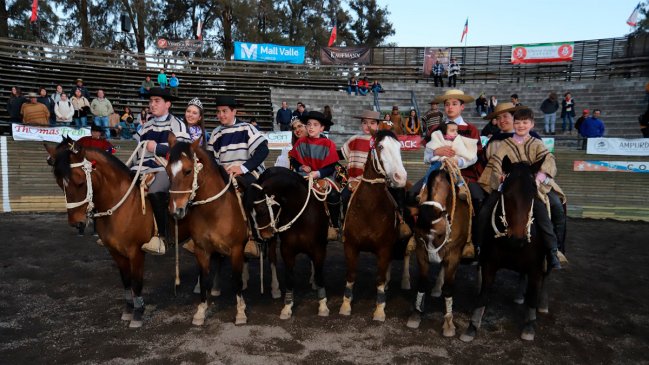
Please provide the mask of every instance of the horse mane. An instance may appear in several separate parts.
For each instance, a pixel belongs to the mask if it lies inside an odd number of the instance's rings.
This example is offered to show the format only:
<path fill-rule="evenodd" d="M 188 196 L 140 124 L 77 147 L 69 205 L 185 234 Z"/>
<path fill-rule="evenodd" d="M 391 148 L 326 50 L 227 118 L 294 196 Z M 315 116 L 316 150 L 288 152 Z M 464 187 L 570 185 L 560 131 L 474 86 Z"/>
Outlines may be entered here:
<path fill-rule="evenodd" d="M 72 169 L 70 166 L 71 162 L 71 156 L 75 153 L 68 148 L 61 148 L 68 144 L 65 140 L 56 147 L 57 152 L 54 162 L 54 174 L 56 178 L 64 179 L 68 179 L 71 177 Z M 92 147 L 75 146 L 78 150 L 77 154 L 83 153 L 83 156 L 90 159 L 93 159 L 97 157 L 101 158 L 114 168 L 120 170 L 130 176 L 131 171 L 123 162 L 113 155 L 103 150 Z M 88 157 L 88 153 L 97 155 L 92 157 Z"/>
<path fill-rule="evenodd" d="M 284 179 L 289 180 L 294 183 L 298 185 L 307 186 L 307 180 L 302 176 L 289 169 L 285 168 L 277 167 L 271 167 L 266 169 L 262 175 L 258 179 L 257 183 L 261 185 L 266 181 L 279 175 Z"/>
<path fill-rule="evenodd" d="M 439 213 L 433 206 L 427 205 L 419 205 L 419 216 L 416 223 L 417 226 L 427 231 L 430 227 L 430 222 L 431 222 L 439 217 Z M 430 201 L 434 198 L 432 197 L 433 191 L 433 185 L 436 177 L 442 174 L 445 179 L 450 183 L 450 179 L 448 173 L 440 169 L 432 171 L 429 175 L 425 183 L 428 188 L 427 193 L 426 201 Z"/>
<path fill-rule="evenodd" d="M 398 139 L 395 133 L 390 130 L 378 130 L 375 135 L 375 139 L 377 144 L 382 140 L 387 137 L 390 137 L 398 141 Z"/>
<path fill-rule="evenodd" d="M 57 151 L 56 156 L 54 160 L 54 174 L 57 179 L 69 179 L 72 171 L 70 165 L 70 157 L 73 152 L 68 149 L 61 149 Z M 57 149 L 59 148 L 57 145 Z"/>
<path fill-rule="evenodd" d="M 438 169 L 431 172 L 428 177 L 427 181 L 425 182 L 427 187 L 429 187 L 427 191 L 427 201 L 430 201 L 432 198 L 432 193 L 433 191 L 432 186 L 436 177 L 441 174 L 444 173 L 444 178 L 450 183 L 450 179 L 448 173 L 445 173 L 442 169 Z"/>
<path fill-rule="evenodd" d="M 526 197 L 530 196 L 533 197 L 537 194 L 537 189 L 536 185 L 534 181 L 534 176 L 531 170 L 531 165 L 526 162 L 520 162 L 512 164 L 506 179 L 504 180 L 503 185 L 503 193 L 512 185 L 514 181 L 521 181 L 521 191 Z"/>

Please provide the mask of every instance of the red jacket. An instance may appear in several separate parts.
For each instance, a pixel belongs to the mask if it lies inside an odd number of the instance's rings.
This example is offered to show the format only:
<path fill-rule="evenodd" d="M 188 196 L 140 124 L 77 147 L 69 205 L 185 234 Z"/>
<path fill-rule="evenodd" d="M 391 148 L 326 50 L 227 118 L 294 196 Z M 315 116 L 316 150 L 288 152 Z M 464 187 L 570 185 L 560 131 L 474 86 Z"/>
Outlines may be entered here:
<path fill-rule="evenodd" d="M 79 139 L 75 144 L 82 147 L 86 148 L 90 147 L 100 149 L 106 151 L 107 153 L 114 154 L 115 150 L 114 146 L 109 142 L 105 139 L 95 139 L 90 136 L 86 136 Z"/>

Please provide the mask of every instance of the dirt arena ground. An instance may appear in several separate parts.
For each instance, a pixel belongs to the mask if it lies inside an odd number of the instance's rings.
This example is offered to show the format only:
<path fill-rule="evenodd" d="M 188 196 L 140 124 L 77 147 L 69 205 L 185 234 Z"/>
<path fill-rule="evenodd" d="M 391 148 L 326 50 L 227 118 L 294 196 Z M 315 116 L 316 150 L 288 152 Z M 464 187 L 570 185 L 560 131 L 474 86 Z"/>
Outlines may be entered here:
<path fill-rule="evenodd" d="M 192 327 L 191 320 L 199 297 L 191 292 L 195 281 L 194 259 L 186 253 L 181 254 L 181 286 L 177 297 L 173 295 L 173 255 L 147 257 L 144 295 L 147 308 L 143 327 L 135 330 L 127 328 L 128 323 L 120 321 L 123 293 L 116 267 L 106 251 L 95 243 L 92 236 L 79 237 L 67 224 L 64 214 L 6 214 L 0 216 L 0 291 L 0 364 L 187 364 L 194 363 L 237 364 L 274 364 L 297 363 L 319 364 L 362 363 L 428 364 L 432 363 L 605 364 L 649 363 L 649 247 L 649 223 L 573 219 L 569 221 L 568 269 L 552 275 L 550 314 L 539 316 L 536 341 L 527 344 L 518 338 L 524 306 L 512 302 L 517 276 L 504 270 L 499 274 L 496 292 L 477 338 L 473 343 L 465 344 L 457 338 L 467 325 L 473 301 L 475 268 L 463 266 L 458 273 L 458 293 L 455 300 L 457 336 L 449 339 L 441 337 L 442 301 L 436 298 L 428 308 L 428 316 L 417 331 L 405 327 L 414 293 L 399 289 L 397 279 L 388 293 L 386 323 L 373 323 L 375 259 L 367 253 L 362 256 L 351 318 L 338 315 L 344 284 L 344 260 L 341 243 L 330 243 L 326 279 L 331 315 L 326 318 L 317 317 L 317 297 L 308 286 L 309 264 L 305 257 L 300 260 L 297 272 L 302 279 L 298 285 L 293 319 L 284 322 L 278 318 L 283 302 L 259 293 L 258 261 L 251 263 L 251 279 L 246 295 L 249 321 L 246 326 L 234 327 L 235 299 L 226 279 L 222 296 L 214 299 L 204 327 Z M 393 278 L 401 277 L 400 262 L 395 262 L 392 272 Z"/>

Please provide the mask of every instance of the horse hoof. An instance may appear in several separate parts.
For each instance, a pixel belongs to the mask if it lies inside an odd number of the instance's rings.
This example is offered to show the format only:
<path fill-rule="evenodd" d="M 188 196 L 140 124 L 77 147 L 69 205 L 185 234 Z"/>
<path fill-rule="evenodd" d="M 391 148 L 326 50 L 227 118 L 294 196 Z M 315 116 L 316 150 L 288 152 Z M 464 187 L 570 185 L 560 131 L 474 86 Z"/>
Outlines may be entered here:
<path fill-rule="evenodd" d="M 247 289 L 248 285 L 247 286 L 247 281 L 244 281 L 242 285 L 242 289 L 240 290 L 245 291 Z"/>
<path fill-rule="evenodd" d="M 411 285 L 409 280 L 402 280 L 401 287 L 402 290 L 409 290 L 411 289 Z"/>
<path fill-rule="evenodd" d="M 286 305 L 282 310 L 280 314 L 280 319 L 285 320 L 290 319 L 292 316 L 292 310 L 290 306 Z"/>
<path fill-rule="evenodd" d="M 143 322 L 141 321 L 131 320 L 129 324 L 129 328 L 138 328 L 142 327 Z"/>
<path fill-rule="evenodd" d="M 546 308 L 538 308 L 538 312 L 544 314 L 548 314 L 549 312 L 549 308 L 545 307 Z"/>
<path fill-rule="evenodd" d="M 442 293 L 440 289 L 439 291 L 437 290 L 433 290 L 431 293 L 431 297 L 437 298 L 441 297 Z"/>
<path fill-rule="evenodd" d="M 318 316 L 323 317 L 328 317 L 330 313 L 330 312 L 329 308 L 325 305 L 321 305 L 318 310 Z"/>
<path fill-rule="evenodd" d="M 455 328 L 444 328 L 442 332 L 443 336 L 448 338 L 449 337 L 454 337 L 456 334 Z"/>
<path fill-rule="evenodd" d="M 385 314 L 374 314 L 373 319 L 375 321 L 381 322 L 385 322 L 386 317 Z"/>
<path fill-rule="evenodd" d="M 239 326 L 240 325 L 245 325 L 247 322 L 247 318 L 245 315 L 241 316 L 237 315 L 237 316 L 235 319 L 235 325 Z"/>
<path fill-rule="evenodd" d="M 351 307 L 348 303 L 344 303 L 344 301 L 340 308 L 339 313 L 340 315 L 349 316 L 351 315 Z"/>
<path fill-rule="evenodd" d="M 523 304 L 524 302 L 524 298 L 522 297 L 518 297 L 520 298 L 516 298 L 514 299 L 514 303 L 519 304 Z"/>
<path fill-rule="evenodd" d="M 211 295 L 211 296 L 215 297 L 219 297 L 221 295 L 221 291 L 218 289 L 212 289 L 210 293 Z"/>
<path fill-rule="evenodd" d="M 198 326 L 202 326 L 204 324 L 205 320 L 205 318 L 198 318 L 194 317 L 192 320 L 192 325 Z"/>
<path fill-rule="evenodd" d="M 535 336 L 535 334 L 533 330 L 523 330 L 523 332 L 521 334 L 521 339 L 525 341 L 533 341 Z"/>
<path fill-rule="evenodd" d="M 471 323 L 464 333 L 460 336 L 460 340 L 466 343 L 473 341 L 477 333 L 477 328 L 472 324 Z"/>
<path fill-rule="evenodd" d="M 465 333 L 460 336 L 460 340 L 466 343 L 472 342 L 474 340 L 475 336 L 468 335 Z"/>
<path fill-rule="evenodd" d="M 413 315 L 412 313 L 408 319 L 407 323 L 407 327 L 409 328 L 416 329 L 420 326 L 421 320 L 421 315 L 418 313 L 413 313 Z"/>
<path fill-rule="evenodd" d="M 278 290 L 271 290 L 271 295 L 273 299 L 277 299 L 281 298 L 282 294 L 281 295 L 281 290 L 277 289 Z"/>
<path fill-rule="evenodd" d="M 126 311 L 122 313 L 121 318 L 122 321 L 131 321 L 133 318 L 133 313 L 131 312 L 126 312 Z"/>

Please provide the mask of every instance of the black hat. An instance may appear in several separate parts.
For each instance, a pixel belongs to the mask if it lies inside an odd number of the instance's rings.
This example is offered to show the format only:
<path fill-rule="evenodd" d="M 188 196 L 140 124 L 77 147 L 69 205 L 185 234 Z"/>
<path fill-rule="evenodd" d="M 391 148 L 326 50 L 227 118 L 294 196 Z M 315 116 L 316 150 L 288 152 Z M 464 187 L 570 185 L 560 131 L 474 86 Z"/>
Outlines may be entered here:
<path fill-rule="evenodd" d="M 311 111 L 306 113 L 305 113 L 301 116 L 299 118 L 302 122 L 307 123 L 309 119 L 312 119 L 317 120 L 324 126 L 330 126 L 334 123 L 321 112 L 315 111 Z"/>
<path fill-rule="evenodd" d="M 171 89 L 167 88 L 154 87 L 149 90 L 149 97 L 150 97 L 154 96 L 163 98 L 166 101 L 173 101 L 179 99 L 175 96 L 171 95 L 170 90 Z"/>
<path fill-rule="evenodd" d="M 91 131 L 100 132 L 104 133 L 104 128 L 95 124 L 94 123 L 91 127 Z"/>
<path fill-rule="evenodd" d="M 219 95 L 221 96 L 216 96 L 215 100 L 215 104 L 217 107 L 220 106 L 228 106 L 232 108 L 242 107 L 244 105 L 240 103 L 233 97 L 235 96 L 223 95 Z"/>

